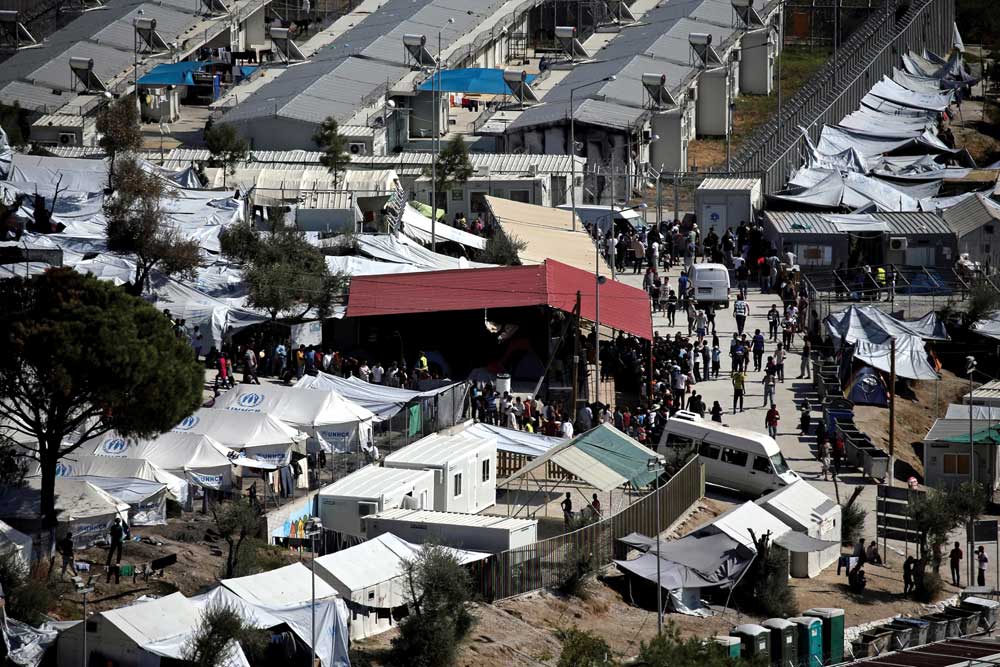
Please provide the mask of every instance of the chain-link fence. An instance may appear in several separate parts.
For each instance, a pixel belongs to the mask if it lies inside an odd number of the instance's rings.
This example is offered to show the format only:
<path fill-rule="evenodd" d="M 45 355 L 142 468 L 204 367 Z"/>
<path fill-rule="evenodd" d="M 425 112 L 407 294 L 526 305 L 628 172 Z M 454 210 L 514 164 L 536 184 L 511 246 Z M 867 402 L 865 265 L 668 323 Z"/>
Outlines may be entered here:
<path fill-rule="evenodd" d="M 704 496 L 705 486 L 704 468 L 697 458 L 693 458 L 667 482 L 618 513 L 600 521 L 568 533 L 492 555 L 477 568 L 474 583 L 477 593 L 488 602 L 558 585 L 569 568 L 573 568 L 580 559 L 588 561 L 591 567 L 600 568 L 625 555 L 617 540 L 633 532 L 653 536 L 668 527 Z"/>

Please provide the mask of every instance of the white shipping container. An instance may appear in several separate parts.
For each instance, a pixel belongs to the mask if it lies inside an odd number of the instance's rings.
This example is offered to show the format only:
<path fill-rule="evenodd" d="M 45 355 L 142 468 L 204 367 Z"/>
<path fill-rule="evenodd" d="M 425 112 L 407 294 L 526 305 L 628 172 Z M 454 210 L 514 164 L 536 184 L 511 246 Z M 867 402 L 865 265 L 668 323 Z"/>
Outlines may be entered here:
<path fill-rule="evenodd" d="M 418 508 L 431 508 L 434 503 L 434 472 L 427 470 L 399 469 L 385 468 L 372 465 L 359 470 L 319 491 L 318 512 L 325 530 L 339 533 L 346 536 L 363 537 L 361 521 L 362 517 L 389 509 L 398 508 L 407 496 Z"/>
<path fill-rule="evenodd" d="M 466 550 L 496 553 L 517 547 L 529 545 L 537 541 L 537 519 L 520 519 L 500 516 L 478 515 L 436 511 L 395 509 L 364 517 L 362 521 L 367 539 L 371 539 L 386 532 L 410 542 L 423 543 L 429 540 L 442 545 Z"/>

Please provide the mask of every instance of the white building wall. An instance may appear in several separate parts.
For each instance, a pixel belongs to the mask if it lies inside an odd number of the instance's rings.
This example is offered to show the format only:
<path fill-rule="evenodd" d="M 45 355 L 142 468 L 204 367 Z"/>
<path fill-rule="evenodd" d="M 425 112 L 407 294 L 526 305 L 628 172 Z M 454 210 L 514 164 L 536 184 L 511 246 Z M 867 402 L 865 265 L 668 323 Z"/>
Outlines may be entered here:
<path fill-rule="evenodd" d="M 727 136 L 729 129 L 730 112 L 729 105 L 729 74 L 726 67 L 719 67 L 714 69 L 704 71 L 699 75 L 697 107 L 696 112 L 696 132 L 698 136 Z"/>
<path fill-rule="evenodd" d="M 739 83 L 741 92 L 748 94 L 761 95 L 770 95 L 773 87 L 773 73 L 775 57 L 775 41 L 773 37 L 774 33 L 769 27 L 746 32 L 743 36 L 742 43 Z"/>

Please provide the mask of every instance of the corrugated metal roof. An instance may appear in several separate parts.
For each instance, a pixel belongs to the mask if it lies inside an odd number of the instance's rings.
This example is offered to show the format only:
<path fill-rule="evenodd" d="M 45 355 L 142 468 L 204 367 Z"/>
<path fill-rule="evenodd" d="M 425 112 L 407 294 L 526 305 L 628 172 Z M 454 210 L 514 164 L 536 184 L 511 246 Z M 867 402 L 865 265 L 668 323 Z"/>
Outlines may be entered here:
<path fill-rule="evenodd" d="M 969 196 L 954 206 L 943 211 L 942 216 L 951 229 L 960 237 L 976 230 L 983 225 L 1000 221 L 1000 205 L 995 202 L 985 195 L 974 193 Z"/>
<path fill-rule="evenodd" d="M 368 515 L 367 519 L 374 520 L 406 521 L 412 523 L 422 523 L 446 525 L 469 526 L 515 531 L 538 524 L 536 519 L 523 519 L 501 516 L 478 514 L 471 514 L 426 510 L 416 510 L 396 508 Z"/>
<path fill-rule="evenodd" d="M 0 98 L 6 101 L 17 101 L 23 110 L 38 112 L 54 112 L 63 106 L 70 96 L 61 94 L 48 88 L 35 86 L 23 81 L 12 81 L 0 89 Z"/>
<path fill-rule="evenodd" d="M 697 189 L 714 190 L 725 190 L 746 191 L 760 186 L 760 179 L 752 178 L 709 177 L 704 179 Z"/>
<path fill-rule="evenodd" d="M 399 469 L 381 467 L 371 465 L 360 469 L 338 481 L 321 489 L 318 495 L 351 498 L 378 498 L 384 494 L 399 490 L 403 487 L 410 487 L 422 477 L 429 477 L 433 479 L 433 472 L 425 470 Z"/>
<path fill-rule="evenodd" d="M 974 402 L 985 401 L 994 406 L 1000 399 L 1000 381 L 995 380 L 986 383 L 974 389 L 971 395 Z M 963 402 L 968 403 L 970 399 L 970 394 L 966 393 L 963 397 Z"/>
<path fill-rule="evenodd" d="M 510 0 L 389 0 L 354 26 L 342 32 L 314 54 L 310 61 L 289 67 L 280 75 L 275 71 L 273 78 L 226 114 L 226 122 L 250 122 L 257 118 L 278 116 L 318 123 L 328 115 L 344 122 L 367 105 L 372 96 L 387 85 L 393 86 L 412 70 L 401 39 L 407 33 L 427 35 L 429 49 L 436 51 L 436 34 L 441 31 L 443 58 L 448 56 L 459 37 L 480 31 L 484 23 Z"/>
<path fill-rule="evenodd" d="M 492 447 L 495 451 L 496 443 L 483 438 L 465 432 L 452 435 L 445 435 L 438 433 L 427 436 L 386 456 L 383 464 L 390 468 L 394 464 L 417 464 L 431 466 L 446 465 L 450 462 L 455 462 L 485 447 Z"/>
<path fill-rule="evenodd" d="M 935 420 L 934 424 L 924 438 L 925 442 L 941 441 L 950 438 L 964 436 L 967 440 L 969 432 L 969 421 L 967 418 L 963 419 L 950 419 L 944 418 Z M 974 433 L 989 428 L 996 425 L 996 422 L 992 422 L 987 420 L 972 420 Z"/>
<path fill-rule="evenodd" d="M 781 236 L 794 235 L 838 235 L 842 233 L 838 231 L 834 223 L 827 219 L 828 214 L 819 213 L 766 211 L 764 216 Z M 896 235 L 953 235 L 951 228 L 937 214 L 926 212 L 888 212 L 870 214 L 875 218 L 888 224 L 890 229 L 889 234 Z"/>
<path fill-rule="evenodd" d="M 47 114 L 42 116 L 31 125 L 33 126 L 44 127 L 48 126 L 55 127 L 77 127 L 82 128 L 84 125 L 84 117 L 75 115 L 63 114 Z"/>

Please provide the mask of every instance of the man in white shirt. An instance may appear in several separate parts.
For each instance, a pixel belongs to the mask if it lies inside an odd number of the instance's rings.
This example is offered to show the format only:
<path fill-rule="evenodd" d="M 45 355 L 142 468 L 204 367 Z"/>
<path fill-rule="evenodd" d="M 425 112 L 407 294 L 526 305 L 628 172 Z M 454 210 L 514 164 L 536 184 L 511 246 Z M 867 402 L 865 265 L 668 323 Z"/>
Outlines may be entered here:
<path fill-rule="evenodd" d="M 561 428 L 562 436 L 571 439 L 574 435 L 574 431 L 572 423 L 569 419 L 562 422 Z"/>
<path fill-rule="evenodd" d="M 371 370 L 372 376 L 372 382 L 376 384 L 382 384 L 384 374 L 384 370 L 380 363 L 376 362 L 374 366 Z"/>
<path fill-rule="evenodd" d="M 360 378 L 365 382 L 369 382 L 370 380 L 371 371 L 366 361 L 362 361 L 361 365 L 358 370 Z"/>

